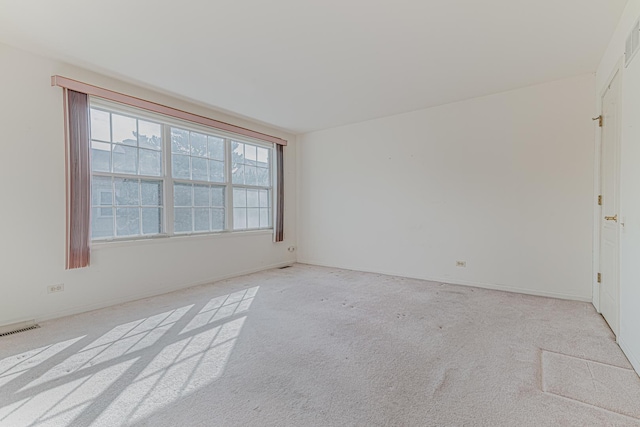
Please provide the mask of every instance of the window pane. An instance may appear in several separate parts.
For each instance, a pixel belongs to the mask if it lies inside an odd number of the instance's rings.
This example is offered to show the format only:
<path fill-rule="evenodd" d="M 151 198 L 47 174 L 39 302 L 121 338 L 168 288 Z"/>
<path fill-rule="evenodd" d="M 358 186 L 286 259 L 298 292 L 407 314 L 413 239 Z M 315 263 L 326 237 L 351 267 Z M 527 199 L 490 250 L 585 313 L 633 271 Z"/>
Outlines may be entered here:
<path fill-rule="evenodd" d="M 257 157 L 257 147 L 255 146 L 246 144 L 245 147 L 245 160 L 246 164 L 252 165 L 256 165 Z"/>
<path fill-rule="evenodd" d="M 210 231 L 209 217 L 210 213 L 209 208 L 195 208 L 194 211 L 194 231 Z"/>
<path fill-rule="evenodd" d="M 186 179 L 190 179 L 190 162 L 189 164 L 190 159 L 188 156 L 173 154 L 172 157 L 172 176 L 175 178 Z"/>
<path fill-rule="evenodd" d="M 91 235 L 92 239 L 111 237 L 114 237 L 113 208 L 92 208 L 91 229 Z"/>
<path fill-rule="evenodd" d="M 91 144 L 91 165 L 93 171 L 106 172 L 111 172 L 111 144 L 107 143 L 92 141 Z"/>
<path fill-rule="evenodd" d="M 186 154 L 190 154 L 189 137 L 189 132 L 181 129 L 171 128 L 171 139 L 172 153 Z"/>
<path fill-rule="evenodd" d="M 107 141 L 111 141 L 110 130 L 110 114 L 104 111 L 93 109 L 90 110 L 91 120 L 91 139 L 96 140 Z"/>
<path fill-rule="evenodd" d="M 238 165 L 234 170 L 233 168 L 232 177 L 232 182 L 235 184 L 244 184 L 244 166 L 242 165 Z"/>
<path fill-rule="evenodd" d="M 161 216 L 162 208 L 142 208 L 142 228 L 143 226 L 142 234 L 146 235 L 153 234 L 160 234 L 162 229 Z"/>
<path fill-rule="evenodd" d="M 234 208 L 233 213 L 234 211 L 234 229 L 246 229 L 246 208 Z"/>
<path fill-rule="evenodd" d="M 142 149 L 139 150 L 140 162 L 140 174 L 143 175 L 156 176 L 160 176 L 162 171 L 161 166 L 161 152 Z"/>
<path fill-rule="evenodd" d="M 258 194 L 259 194 L 258 190 L 251 189 L 247 189 L 246 198 L 246 206 L 249 207 L 259 207 L 259 198 Z"/>
<path fill-rule="evenodd" d="M 112 114 L 112 122 L 113 142 L 122 143 L 128 145 L 137 146 L 137 130 L 136 119 L 116 114 Z"/>
<path fill-rule="evenodd" d="M 268 167 L 269 165 L 269 149 L 258 147 L 257 150 L 257 162 L 258 166 L 264 167 Z"/>
<path fill-rule="evenodd" d="M 243 164 L 245 162 L 244 157 L 244 145 L 245 144 L 234 141 L 231 142 L 232 148 L 232 161 L 234 165 L 237 163 Z"/>
<path fill-rule="evenodd" d="M 225 207 L 224 187 L 212 187 L 211 190 L 211 206 Z"/>
<path fill-rule="evenodd" d="M 267 209 L 264 208 L 260 209 L 260 227 L 262 228 L 266 228 L 270 226 L 269 215 L 270 217 L 270 209 Z"/>
<path fill-rule="evenodd" d="M 254 166 L 245 166 L 245 181 L 247 185 L 256 185 L 257 183 L 257 168 Z"/>
<path fill-rule="evenodd" d="M 224 139 L 210 136 L 208 138 L 208 150 L 209 148 L 208 154 L 209 158 L 222 161 L 224 160 Z"/>
<path fill-rule="evenodd" d="M 259 201 L 260 207 L 270 207 L 269 192 L 268 190 L 259 190 Z"/>
<path fill-rule="evenodd" d="M 174 184 L 174 206 L 180 206 L 184 207 L 188 206 L 192 206 L 192 184 Z"/>
<path fill-rule="evenodd" d="M 137 179 L 124 179 L 114 178 L 115 193 L 115 197 L 116 205 L 125 206 L 135 206 L 139 205 L 139 183 Z"/>
<path fill-rule="evenodd" d="M 207 157 L 208 148 L 207 141 L 207 136 L 199 133 L 191 132 L 190 134 L 191 140 L 190 138 L 191 146 L 191 155 L 199 157 Z"/>
<path fill-rule="evenodd" d="M 113 171 L 116 173 L 126 173 L 137 174 L 137 152 L 138 150 L 134 147 L 130 147 L 119 145 L 113 145 Z"/>
<path fill-rule="evenodd" d="M 105 177 L 93 176 L 92 179 L 92 206 L 102 206 L 106 205 L 111 206 L 113 203 L 112 177 Z"/>
<path fill-rule="evenodd" d="M 257 172 L 256 185 L 265 186 L 270 186 L 270 178 L 269 169 L 261 168 L 257 168 Z"/>
<path fill-rule="evenodd" d="M 194 185 L 194 206 L 208 207 L 210 206 L 209 197 L 209 186 Z"/>
<path fill-rule="evenodd" d="M 260 216 L 259 209 L 255 208 L 248 208 L 247 211 L 247 220 L 248 228 L 252 229 L 253 228 L 259 228 L 260 224 L 259 220 Z"/>
<path fill-rule="evenodd" d="M 142 181 L 141 186 L 142 206 L 162 206 L 162 181 Z"/>
<path fill-rule="evenodd" d="M 246 190 L 242 188 L 241 189 L 235 188 L 233 190 L 233 206 L 236 207 L 245 207 L 246 205 Z"/>
<path fill-rule="evenodd" d="M 177 233 L 192 232 L 192 208 L 174 208 L 174 231 Z"/>
<path fill-rule="evenodd" d="M 99 202 L 101 207 L 102 206 L 113 206 L 113 195 L 111 189 L 110 187 L 108 191 L 101 191 L 99 195 L 100 199 Z M 106 214 L 111 216 L 111 213 Z"/>
<path fill-rule="evenodd" d="M 117 236 L 123 236 L 140 235 L 140 225 L 139 208 L 116 208 L 116 232 Z"/>
<path fill-rule="evenodd" d="M 156 123 L 147 122 L 139 119 L 138 124 L 138 139 L 140 147 L 149 148 L 157 150 L 161 150 L 162 146 L 162 140 L 161 125 Z"/>
<path fill-rule="evenodd" d="M 217 231 L 224 230 L 225 226 L 225 220 L 224 209 L 212 209 L 212 221 L 211 230 L 213 231 Z"/>
<path fill-rule="evenodd" d="M 224 163 L 219 161 L 213 160 L 209 160 L 210 172 L 210 176 L 209 180 L 212 182 L 225 182 Z"/>
<path fill-rule="evenodd" d="M 192 165 L 192 180 L 208 181 L 208 169 L 207 167 L 208 163 L 207 159 L 195 157 L 191 159 Z"/>

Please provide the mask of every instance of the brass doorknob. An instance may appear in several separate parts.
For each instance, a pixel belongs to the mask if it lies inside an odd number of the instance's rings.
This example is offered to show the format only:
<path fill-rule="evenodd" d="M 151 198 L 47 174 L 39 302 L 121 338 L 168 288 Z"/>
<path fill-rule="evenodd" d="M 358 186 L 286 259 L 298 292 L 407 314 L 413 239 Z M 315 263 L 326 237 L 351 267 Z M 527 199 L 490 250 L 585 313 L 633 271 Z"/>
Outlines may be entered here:
<path fill-rule="evenodd" d="M 610 221 L 612 221 L 617 222 L 618 218 L 617 219 L 617 214 L 613 216 L 605 216 L 605 220 Z"/>

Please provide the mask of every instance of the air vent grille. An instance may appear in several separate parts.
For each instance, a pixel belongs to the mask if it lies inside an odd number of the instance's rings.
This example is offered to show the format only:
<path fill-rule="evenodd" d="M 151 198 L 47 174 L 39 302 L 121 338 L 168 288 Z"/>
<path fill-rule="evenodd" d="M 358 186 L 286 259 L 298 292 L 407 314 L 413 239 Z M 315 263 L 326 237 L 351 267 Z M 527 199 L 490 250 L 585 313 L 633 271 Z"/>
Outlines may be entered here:
<path fill-rule="evenodd" d="M 625 49 L 625 66 L 628 66 L 634 58 L 637 53 L 640 49 L 640 19 L 634 25 L 632 30 L 627 39 Z"/>
<path fill-rule="evenodd" d="M 0 334 L 0 337 L 2 337 L 19 333 L 30 330 L 36 329 L 40 327 L 39 325 L 33 325 L 28 327 L 12 331 L 3 333 Z"/>

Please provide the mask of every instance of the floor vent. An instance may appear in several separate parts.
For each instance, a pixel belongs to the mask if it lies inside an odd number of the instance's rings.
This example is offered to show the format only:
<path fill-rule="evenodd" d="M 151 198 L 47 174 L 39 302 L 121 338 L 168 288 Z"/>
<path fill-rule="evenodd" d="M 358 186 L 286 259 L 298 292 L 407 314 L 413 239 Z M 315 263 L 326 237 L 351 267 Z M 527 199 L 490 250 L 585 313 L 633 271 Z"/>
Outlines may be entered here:
<path fill-rule="evenodd" d="M 19 333 L 26 331 L 36 329 L 41 327 L 38 325 L 33 325 L 28 327 L 12 331 L 3 333 L 0 333 L 0 337 L 2 337 Z"/>

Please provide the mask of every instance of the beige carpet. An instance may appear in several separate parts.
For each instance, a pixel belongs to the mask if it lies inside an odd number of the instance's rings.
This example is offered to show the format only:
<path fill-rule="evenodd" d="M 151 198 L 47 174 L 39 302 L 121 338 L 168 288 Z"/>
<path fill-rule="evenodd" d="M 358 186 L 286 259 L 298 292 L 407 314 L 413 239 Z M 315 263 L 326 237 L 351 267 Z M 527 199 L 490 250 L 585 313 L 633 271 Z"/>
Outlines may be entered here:
<path fill-rule="evenodd" d="M 45 323 L 40 329 L 0 338 L 0 426 L 110 426 L 129 425 L 172 426 L 640 426 L 640 379 L 632 370 L 602 318 L 588 304 L 296 264 L 293 268 L 264 272 Z"/>

